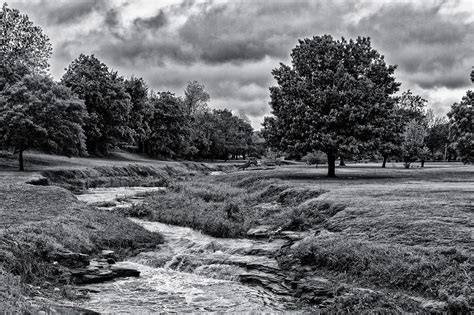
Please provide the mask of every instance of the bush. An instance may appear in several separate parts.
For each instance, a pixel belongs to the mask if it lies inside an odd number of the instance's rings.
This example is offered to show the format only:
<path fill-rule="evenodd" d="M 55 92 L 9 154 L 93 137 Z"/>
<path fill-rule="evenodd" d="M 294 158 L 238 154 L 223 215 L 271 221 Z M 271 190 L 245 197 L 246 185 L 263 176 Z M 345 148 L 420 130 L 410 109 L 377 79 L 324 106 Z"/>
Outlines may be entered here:
<path fill-rule="evenodd" d="M 305 162 L 309 165 L 314 165 L 323 164 L 327 163 L 327 158 L 326 154 L 320 151 L 316 151 L 316 152 L 309 153 L 304 156 L 301 160 Z"/>

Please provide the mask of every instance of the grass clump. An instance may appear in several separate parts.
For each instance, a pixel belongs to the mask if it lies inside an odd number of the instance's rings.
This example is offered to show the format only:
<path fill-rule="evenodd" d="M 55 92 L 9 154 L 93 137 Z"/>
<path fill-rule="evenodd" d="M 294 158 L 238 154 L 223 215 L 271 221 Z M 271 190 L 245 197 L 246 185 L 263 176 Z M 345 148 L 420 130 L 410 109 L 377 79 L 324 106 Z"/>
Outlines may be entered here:
<path fill-rule="evenodd" d="M 294 258 L 303 266 L 309 266 L 321 273 L 328 273 L 335 278 L 346 283 L 354 283 L 373 288 L 385 288 L 415 294 L 448 302 L 452 308 L 457 308 L 462 311 L 467 311 L 472 300 L 469 288 L 472 288 L 472 280 L 469 275 L 472 265 L 472 257 L 465 253 L 459 252 L 447 254 L 446 249 L 441 248 L 429 249 L 421 247 L 412 247 L 395 244 L 382 244 L 364 241 L 349 240 L 337 235 L 330 234 L 306 239 L 298 245 L 287 250 L 280 258 L 280 265 L 289 268 L 295 264 Z"/>
<path fill-rule="evenodd" d="M 262 224 L 298 230 L 304 230 L 321 221 L 316 220 L 296 226 L 287 222 L 294 205 L 297 207 L 305 201 L 316 198 L 325 192 L 317 189 L 294 187 L 282 184 L 280 181 L 257 178 L 247 182 L 241 181 L 234 183 L 224 182 L 220 179 L 214 180 L 207 178 L 196 178 L 190 181 L 179 183 L 171 187 L 165 192 L 156 193 L 152 196 L 147 198 L 143 204 L 135 206 L 125 211 L 127 215 L 142 217 L 155 221 L 190 227 L 216 237 L 243 237 L 251 227 Z M 259 206 L 263 203 L 275 203 L 276 207 L 268 208 Z M 311 212 L 310 206 L 305 205 L 305 215 Z"/>

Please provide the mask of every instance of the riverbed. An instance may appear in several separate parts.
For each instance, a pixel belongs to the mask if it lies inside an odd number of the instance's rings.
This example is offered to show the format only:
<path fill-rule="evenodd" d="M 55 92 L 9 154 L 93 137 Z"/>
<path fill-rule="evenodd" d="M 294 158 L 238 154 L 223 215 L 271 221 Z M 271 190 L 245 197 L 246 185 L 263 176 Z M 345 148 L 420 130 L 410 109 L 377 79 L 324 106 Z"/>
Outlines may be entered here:
<path fill-rule="evenodd" d="M 295 298 L 286 294 L 290 288 L 284 286 L 284 277 L 273 254 L 288 241 L 281 239 L 269 240 L 233 239 L 224 239 L 211 237 L 189 228 L 135 219 L 130 219 L 152 232 L 161 232 L 166 242 L 153 252 L 144 252 L 119 264 L 140 271 L 141 275 L 137 278 L 126 278 L 110 282 L 86 286 L 90 293 L 90 299 L 82 301 L 79 306 L 102 313 L 136 313 L 145 314 L 167 312 L 281 312 L 289 311 L 308 312 L 315 311 L 311 306 L 300 304 Z M 118 187 L 93 189 L 77 197 L 82 201 L 93 204 L 104 202 L 122 207 L 141 202 L 145 193 L 164 189 L 155 187 Z"/>

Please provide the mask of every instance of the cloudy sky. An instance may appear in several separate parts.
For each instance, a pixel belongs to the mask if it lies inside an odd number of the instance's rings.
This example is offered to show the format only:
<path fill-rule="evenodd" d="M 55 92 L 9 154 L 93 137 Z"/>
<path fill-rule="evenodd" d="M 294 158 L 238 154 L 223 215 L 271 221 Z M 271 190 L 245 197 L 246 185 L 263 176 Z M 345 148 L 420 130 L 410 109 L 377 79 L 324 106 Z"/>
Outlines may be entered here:
<path fill-rule="evenodd" d="M 268 88 L 274 83 L 270 73 L 280 62 L 289 63 L 289 54 L 299 38 L 325 34 L 347 38 L 371 36 L 373 46 L 386 57 L 387 63 L 398 65 L 396 76 L 403 90 L 410 89 L 426 98 L 436 113 L 445 115 L 452 103 L 459 100 L 471 86 L 468 76 L 474 63 L 474 5 L 472 0 L 450 1 L 411 1 L 393 0 L 384 2 L 377 0 L 318 1 L 282 0 L 278 1 L 248 0 L 244 1 L 192 0 L 71 0 L 67 1 L 49 0 L 8 0 L 10 7 L 19 9 L 44 30 L 52 41 L 54 52 L 50 62 L 52 75 L 58 80 L 63 74 L 66 66 L 81 53 L 94 54 L 111 68 L 126 76 L 134 75 L 144 78 L 152 89 L 160 91 L 169 90 L 181 96 L 187 81 L 196 80 L 204 84 L 211 96 L 211 107 L 216 108 L 228 107 L 236 112 L 242 111 L 250 117 L 254 128 L 259 129 L 264 116 L 270 113 Z"/>

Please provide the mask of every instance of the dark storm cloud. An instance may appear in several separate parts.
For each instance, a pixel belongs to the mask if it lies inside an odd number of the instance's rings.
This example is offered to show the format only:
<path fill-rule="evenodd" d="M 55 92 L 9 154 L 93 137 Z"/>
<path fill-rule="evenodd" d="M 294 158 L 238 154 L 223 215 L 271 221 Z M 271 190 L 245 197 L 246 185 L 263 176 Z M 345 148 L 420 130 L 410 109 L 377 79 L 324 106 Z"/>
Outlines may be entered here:
<path fill-rule="evenodd" d="M 158 14 L 149 18 L 139 18 L 135 19 L 133 23 L 137 28 L 142 29 L 157 29 L 165 25 L 167 21 L 166 16 L 163 10 L 160 10 Z"/>
<path fill-rule="evenodd" d="M 374 47 L 386 57 L 387 63 L 399 65 L 395 75 L 402 84 L 402 89 L 413 88 L 425 96 L 436 95 L 435 106 L 441 110 L 443 99 L 451 100 L 454 94 L 443 96 L 444 91 L 465 89 L 469 84 L 469 72 L 474 62 L 474 23 L 472 8 L 453 12 L 448 8 L 455 7 L 457 2 L 429 2 L 387 1 L 383 3 L 363 0 L 309 1 L 225 1 L 187 0 L 166 5 L 156 2 L 142 0 L 124 1 L 119 0 L 29 1 L 13 0 L 11 5 L 28 14 L 51 38 L 54 45 L 52 68 L 55 77 L 61 76 L 65 67 L 81 53 L 94 54 L 112 68 L 127 76 L 134 74 L 147 80 L 152 88 L 159 90 L 170 90 L 180 95 L 188 81 L 197 80 L 205 84 L 211 96 L 213 106 L 243 110 L 256 121 L 269 112 L 269 86 L 274 84 L 271 72 L 280 62 L 289 63 L 291 50 L 300 38 L 329 34 L 336 38 L 345 37 L 370 36 Z"/>
<path fill-rule="evenodd" d="M 38 2 L 18 2 L 13 1 L 13 7 L 23 10 L 34 12 L 37 21 L 45 24 L 46 25 L 66 25 L 75 23 L 85 18 L 89 15 L 94 12 L 103 10 L 106 6 L 105 1 L 99 0 L 88 0 L 66 1 L 54 1 L 42 0 Z"/>
<path fill-rule="evenodd" d="M 235 2 L 220 4 L 197 13 L 190 16 L 179 32 L 180 38 L 185 42 L 191 44 L 204 62 L 211 63 L 242 62 L 260 60 L 267 56 L 287 59 L 291 48 L 295 45 L 298 38 L 331 30 L 336 32 L 342 23 L 341 19 L 343 15 L 353 9 L 353 1 L 348 1 L 339 6 L 333 6 L 323 3 L 302 1 L 294 2 L 269 2 L 257 1 L 250 4 L 243 2 Z M 327 19 L 326 16 L 332 16 L 332 19 Z"/>
<path fill-rule="evenodd" d="M 374 45 L 386 55 L 388 60 L 392 63 L 398 64 L 400 72 L 404 73 L 414 83 L 423 88 L 445 87 L 452 88 L 465 87 L 469 85 L 468 76 L 462 74 L 462 69 L 466 69 L 474 60 L 474 47 L 472 43 L 474 39 L 474 23 L 465 21 L 467 16 L 463 14 L 455 14 L 447 16 L 442 14 L 443 3 L 431 8 L 417 6 L 405 3 L 395 2 L 364 18 L 360 22 L 349 27 L 350 32 L 370 36 Z"/>
<path fill-rule="evenodd" d="M 104 22 L 109 28 L 113 28 L 119 25 L 119 10 L 116 8 L 112 8 L 107 11 L 105 15 Z"/>

